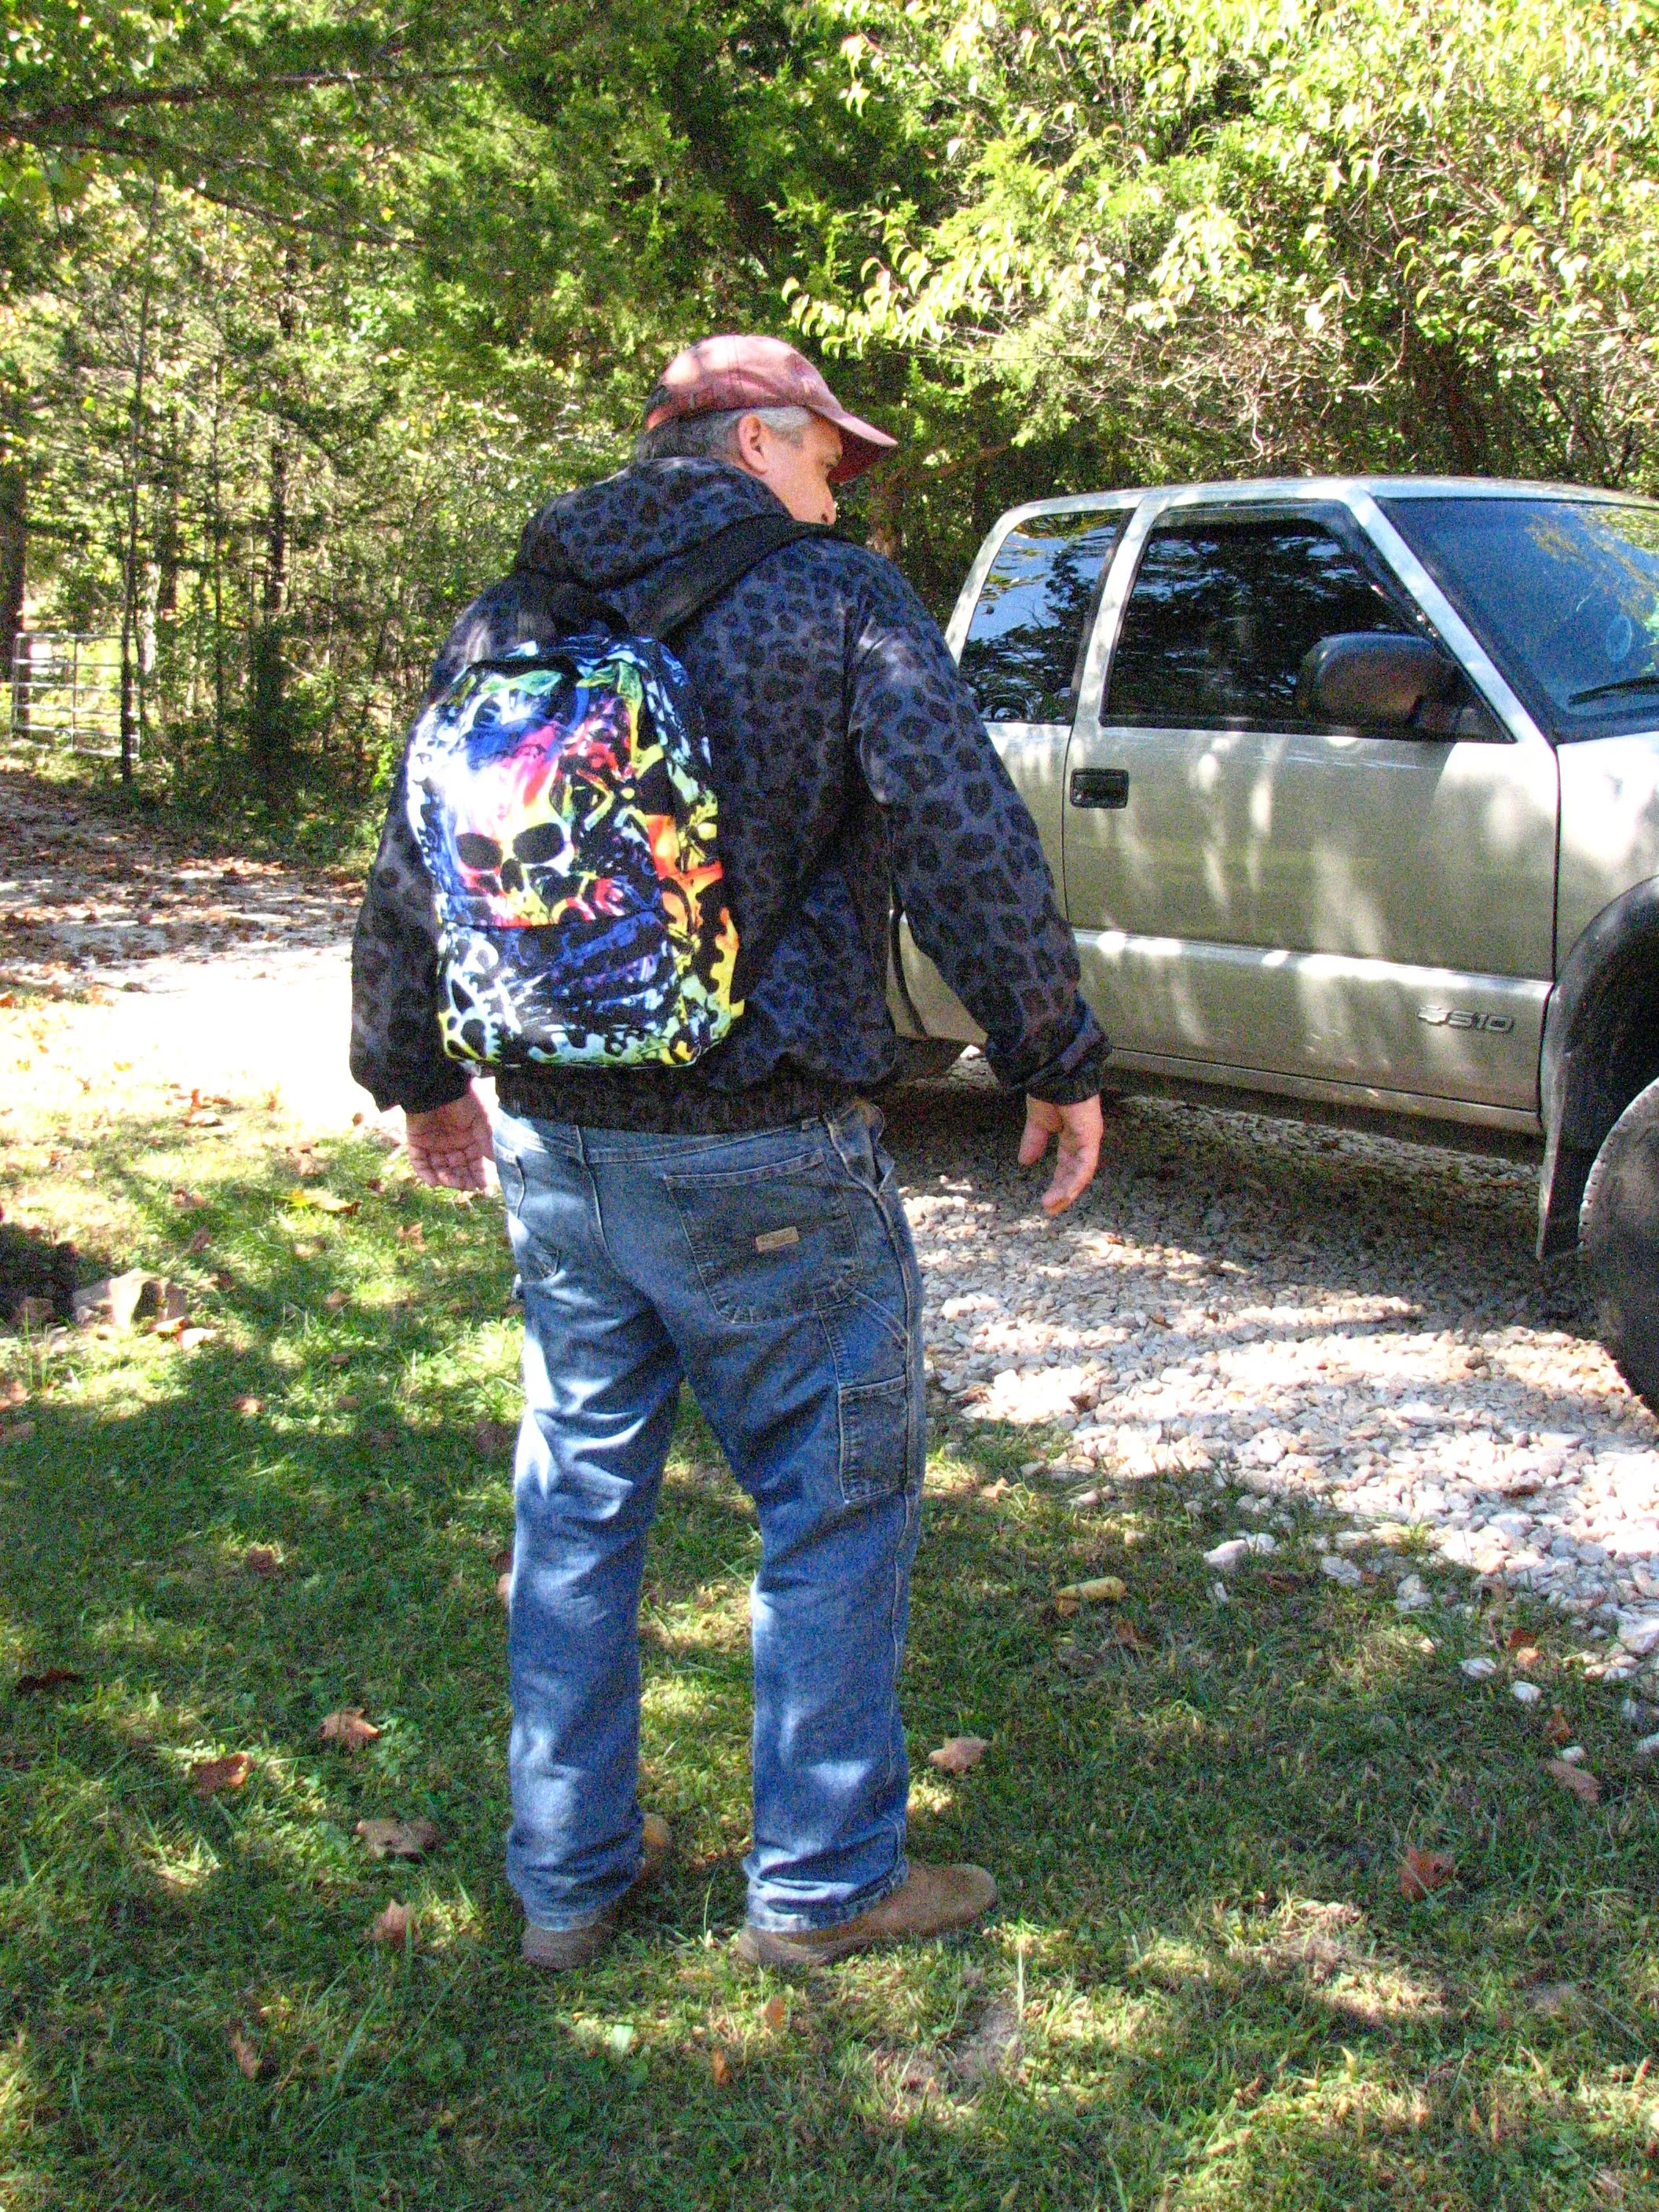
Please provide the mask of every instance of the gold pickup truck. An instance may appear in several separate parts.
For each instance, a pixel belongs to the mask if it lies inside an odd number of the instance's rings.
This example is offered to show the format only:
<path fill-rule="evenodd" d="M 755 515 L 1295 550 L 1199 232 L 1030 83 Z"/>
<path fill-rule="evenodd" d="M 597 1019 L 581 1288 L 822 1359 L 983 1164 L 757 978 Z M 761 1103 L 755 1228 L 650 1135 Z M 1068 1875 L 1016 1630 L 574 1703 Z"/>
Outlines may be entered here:
<path fill-rule="evenodd" d="M 1109 1079 L 1122 1091 L 1176 1089 L 1286 1113 L 1364 1121 L 1467 1146 L 1530 1149 L 1540 1157 L 1540 1258 L 1579 1247 L 1594 1273 L 1604 1339 L 1633 1386 L 1659 1409 L 1659 504 L 1575 487 L 1441 478 L 1245 481 L 1063 497 L 1013 509 L 991 530 L 965 582 L 947 634 L 1003 758 L 1036 820 L 1077 939 L 1085 993 L 1114 1042 Z M 896 1019 L 938 1061 L 979 1033 L 901 926 L 892 985 Z"/>

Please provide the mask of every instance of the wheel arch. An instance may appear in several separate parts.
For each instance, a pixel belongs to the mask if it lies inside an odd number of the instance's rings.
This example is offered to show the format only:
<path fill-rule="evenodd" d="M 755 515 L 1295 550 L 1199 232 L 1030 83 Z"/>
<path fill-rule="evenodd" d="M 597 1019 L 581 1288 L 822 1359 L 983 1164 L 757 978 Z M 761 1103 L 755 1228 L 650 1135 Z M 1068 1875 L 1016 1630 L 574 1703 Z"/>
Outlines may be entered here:
<path fill-rule="evenodd" d="M 1626 1105 L 1659 1073 L 1659 876 L 1636 884 L 1601 910 L 1580 934 L 1559 974 L 1547 1009 L 1540 1072 L 1540 1103 L 1547 1139 L 1540 1182 L 1538 1258 L 1572 1250 L 1577 1243 L 1580 1204 L 1595 1156 Z"/>

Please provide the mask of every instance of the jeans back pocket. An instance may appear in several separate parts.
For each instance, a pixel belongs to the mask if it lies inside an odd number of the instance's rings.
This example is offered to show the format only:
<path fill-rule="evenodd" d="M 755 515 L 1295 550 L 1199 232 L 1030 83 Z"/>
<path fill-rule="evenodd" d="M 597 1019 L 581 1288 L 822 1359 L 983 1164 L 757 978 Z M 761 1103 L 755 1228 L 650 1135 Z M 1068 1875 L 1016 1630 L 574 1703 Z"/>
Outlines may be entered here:
<path fill-rule="evenodd" d="M 855 1228 L 839 1182 L 821 1158 L 805 1154 L 775 1164 L 734 1172 L 670 1174 L 664 1178 L 705 1291 L 721 1319 L 740 1325 L 808 1316 L 847 1297 L 853 1286 L 858 1256 Z"/>

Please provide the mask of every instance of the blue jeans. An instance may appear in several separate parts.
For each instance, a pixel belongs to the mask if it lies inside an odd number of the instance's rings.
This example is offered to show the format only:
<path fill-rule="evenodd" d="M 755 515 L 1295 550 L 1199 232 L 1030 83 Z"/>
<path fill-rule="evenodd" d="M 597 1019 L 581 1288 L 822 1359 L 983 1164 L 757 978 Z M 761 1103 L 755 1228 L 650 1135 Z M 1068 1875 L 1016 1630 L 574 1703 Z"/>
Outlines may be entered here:
<path fill-rule="evenodd" d="M 498 1116 L 494 1145 L 526 1310 L 525 1412 L 517 1449 L 509 1647 L 513 1713 L 507 1875 L 532 1924 L 562 1929 L 589 1924 L 624 1893 L 640 1866 L 638 1603 L 644 1557 L 684 1376 L 758 1512 L 763 1560 L 752 1586 L 754 1848 L 745 1862 L 750 1923 L 779 1932 L 833 1927 L 871 1906 L 906 1879 L 907 1758 L 897 1701 L 925 1453 L 920 1279 L 894 1174 L 862 1109 L 836 1118 L 736 1136 L 677 1137 Z"/>

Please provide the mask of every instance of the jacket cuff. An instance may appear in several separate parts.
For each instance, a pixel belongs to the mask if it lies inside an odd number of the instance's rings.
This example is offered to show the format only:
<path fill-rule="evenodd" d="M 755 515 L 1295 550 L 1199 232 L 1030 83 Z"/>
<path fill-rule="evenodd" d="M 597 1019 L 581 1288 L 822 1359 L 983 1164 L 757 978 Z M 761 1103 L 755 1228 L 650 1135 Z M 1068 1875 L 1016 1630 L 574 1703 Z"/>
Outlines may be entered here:
<path fill-rule="evenodd" d="M 460 1100 L 471 1087 L 471 1079 L 457 1066 L 434 1071 L 429 1077 L 397 1081 L 385 1090 L 378 1084 L 368 1085 L 380 1111 L 384 1112 L 395 1106 L 402 1109 L 406 1114 L 432 1111 Z"/>
<path fill-rule="evenodd" d="M 1077 1001 L 1078 1020 L 1072 1037 L 1064 1050 L 1027 1076 L 1019 1085 L 1027 1096 L 1059 1107 L 1080 1103 L 1097 1093 L 1102 1086 L 1103 1063 L 1110 1049 L 1109 1042 L 1081 999 Z"/>

